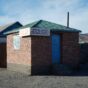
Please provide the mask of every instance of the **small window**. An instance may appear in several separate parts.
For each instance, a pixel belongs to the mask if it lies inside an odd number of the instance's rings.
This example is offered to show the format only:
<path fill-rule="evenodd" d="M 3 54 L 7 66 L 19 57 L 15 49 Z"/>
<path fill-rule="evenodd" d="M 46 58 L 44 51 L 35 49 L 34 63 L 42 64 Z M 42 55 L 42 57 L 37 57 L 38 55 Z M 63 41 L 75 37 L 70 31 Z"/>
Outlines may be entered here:
<path fill-rule="evenodd" d="M 20 50 L 20 37 L 18 35 L 14 35 L 16 36 L 13 36 L 13 45 L 14 49 L 18 50 L 19 48 Z"/>

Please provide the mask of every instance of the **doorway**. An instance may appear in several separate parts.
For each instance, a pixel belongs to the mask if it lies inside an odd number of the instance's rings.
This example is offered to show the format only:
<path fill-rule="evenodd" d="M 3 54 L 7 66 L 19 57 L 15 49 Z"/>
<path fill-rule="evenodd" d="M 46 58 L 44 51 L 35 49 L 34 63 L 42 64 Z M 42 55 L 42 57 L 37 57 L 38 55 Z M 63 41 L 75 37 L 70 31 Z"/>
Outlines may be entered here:
<path fill-rule="evenodd" d="M 53 34 L 52 37 L 52 62 L 53 64 L 57 63 L 55 64 L 60 64 L 60 53 L 61 55 L 60 50 L 60 35 L 58 34 Z"/>

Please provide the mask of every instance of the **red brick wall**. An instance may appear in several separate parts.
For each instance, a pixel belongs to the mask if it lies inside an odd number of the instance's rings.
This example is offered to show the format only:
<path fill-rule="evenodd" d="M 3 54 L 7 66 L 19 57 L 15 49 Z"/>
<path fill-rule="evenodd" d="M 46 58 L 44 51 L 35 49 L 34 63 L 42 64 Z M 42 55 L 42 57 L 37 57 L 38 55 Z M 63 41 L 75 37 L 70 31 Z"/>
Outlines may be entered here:
<path fill-rule="evenodd" d="M 34 37 L 30 38 L 32 39 L 32 48 L 31 46 L 32 49 L 32 53 L 31 51 L 32 57 L 32 64 L 34 61 L 34 65 L 46 65 L 44 64 L 48 65 L 51 64 L 51 57 L 52 59 L 51 55 L 52 51 L 51 53 L 51 41 L 50 37 Z M 36 58 L 36 59 L 35 60 L 35 58 Z"/>
<path fill-rule="evenodd" d="M 20 47 L 20 49 L 19 50 L 15 50 L 13 46 L 13 38 L 14 34 L 10 34 L 12 35 L 8 35 L 7 38 L 7 63 L 20 64 L 27 65 L 31 65 L 31 37 L 21 38 Z"/>
<path fill-rule="evenodd" d="M 7 36 L 7 63 L 10 64 L 8 63 L 16 64 L 31 65 L 31 74 L 41 73 L 42 72 L 46 72 L 44 73 L 48 72 L 52 61 L 51 52 L 51 41 L 50 37 L 38 37 L 40 36 L 36 37 L 29 37 L 21 38 L 21 42 L 20 43 L 21 45 L 19 50 L 15 50 L 13 46 L 13 38 L 14 34 L 11 34 Z M 13 65 L 10 66 L 9 64 L 10 67 L 13 66 L 15 66 Z M 11 68 L 13 69 L 15 67 Z"/>
<path fill-rule="evenodd" d="M 8 34 L 7 41 L 7 53 L 8 63 L 15 63 L 22 64 L 20 63 L 25 64 L 31 64 L 31 61 L 32 63 L 32 65 L 36 65 L 51 64 L 52 59 L 50 58 L 52 58 L 51 55 L 52 57 L 51 53 L 52 55 L 51 42 L 51 38 L 49 37 L 33 37 L 33 36 L 31 37 L 21 38 L 21 46 L 19 50 L 15 50 L 13 47 L 13 34 L 9 35 Z M 62 46 L 61 51 L 62 53 L 61 62 L 65 64 L 77 64 L 79 60 L 79 47 L 78 40 L 79 34 L 77 33 L 62 33 L 61 36 L 61 48 Z M 31 60 L 32 57 L 32 61 Z M 28 59 L 25 59 L 26 58 Z M 34 59 L 35 58 L 37 59 Z"/>
<path fill-rule="evenodd" d="M 32 73 L 36 73 L 39 72 L 37 73 L 41 72 L 39 73 L 43 72 L 41 73 L 48 72 L 52 63 L 52 53 L 51 49 L 52 51 L 51 46 L 51 37 L 32 37 L 31 40 L 32 38 L 32 43 L 31 41 L 32 47 L 31 46 L 32 50 L 32 53 L 31 51 L 32 57 Z"/>
<path fill-rule="evenodd" d="M 69 64 L 75 66 L 79 64 L 79 46 L 78 42 L 79 38 L 79 33 L 63 33 L 62 36 L 62 60 L 61 60 L 63 64 Z"/>
<path fill-rule="evenodd" d="M 20 41 L 21 46 L 19 50 L 15 50 L 13 46 L 13 35 L 15 34 L 11 34 L 7 36 L 7 62 L 10 63 L 18 64 L 31 65 L 31 72 L 35 74 L 41 72 L 39 73 L 43 72 L 44 73 L 45 71 L 49 71 L 50 67 L 52 63 L 52 48 L 51 37 L 41 37 L 37 36 L 39 37 L 34 36 L 30 37 L 21 38 L 21 43 Z M 64 64 L 69 64 L 74 66 L 78 65 L 79 61 L 79 47 L 78 40 L 79 34 L 77 33 L 60 33 L 61 35 L 61 63 Z"/>

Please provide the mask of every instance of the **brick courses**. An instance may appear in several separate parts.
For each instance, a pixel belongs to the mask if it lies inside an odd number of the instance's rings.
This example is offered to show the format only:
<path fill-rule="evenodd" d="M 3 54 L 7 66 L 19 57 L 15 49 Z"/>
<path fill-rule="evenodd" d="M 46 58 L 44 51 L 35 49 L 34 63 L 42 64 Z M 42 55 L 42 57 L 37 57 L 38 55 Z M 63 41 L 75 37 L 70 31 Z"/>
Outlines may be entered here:
<path fill-rule="evenodd" d="M 77 66 L 79 63 L 79 51 L 80 51 L 78 42 L 79 40 L 79 33 L 63 33 L 62 36 L 62 64 L 68 64 L 73 66 Z"/>
<path fill-rule="evenodd" d="M 49 37 L 36 36 L 26 37 L 21 38 L 21 46 L 19 50 L 14 50 L 13 45 L 13 36 L 16 34 L 9 34 L 7 37 L 7 63 L 19 64 L 24 65 L 28 65 L 31 70 L 31 74 L 35 74 L 40 73 L 49 72 L 51 68 L 50 67 L 52 64 L 52 51 L 51 36 Z M 74 66 L 78 66 L 79 62 L 79 46 L 78 41 L 79 37 L 79 33 L 64 32 L 62 33 L 58 33 L 61 34 L 61 64 L 66 64 Z"/>

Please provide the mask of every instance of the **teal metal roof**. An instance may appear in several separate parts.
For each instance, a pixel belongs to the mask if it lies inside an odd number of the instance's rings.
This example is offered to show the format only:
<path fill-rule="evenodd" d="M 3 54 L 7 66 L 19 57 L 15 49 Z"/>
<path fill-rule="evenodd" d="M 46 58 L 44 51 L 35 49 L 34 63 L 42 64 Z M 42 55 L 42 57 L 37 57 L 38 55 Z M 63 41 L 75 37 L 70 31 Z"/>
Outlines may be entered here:
<path fill-rule="evenodd" d="M 9 32 L 7 32 L 7 34 L 17 32 L 22 28 L 28 28 L 26 27 L 34 28 L 47 29 L 47 30 L 56 31 L 69 32 L 80 32 L 82 31 L 72 28 L 68 27 L 70 28 L 68 28 L 65 26 L 51 22 L 43 20 L 38 20 L 40 21 L 36 21 L 31 23 L 19 28 Z"/>

